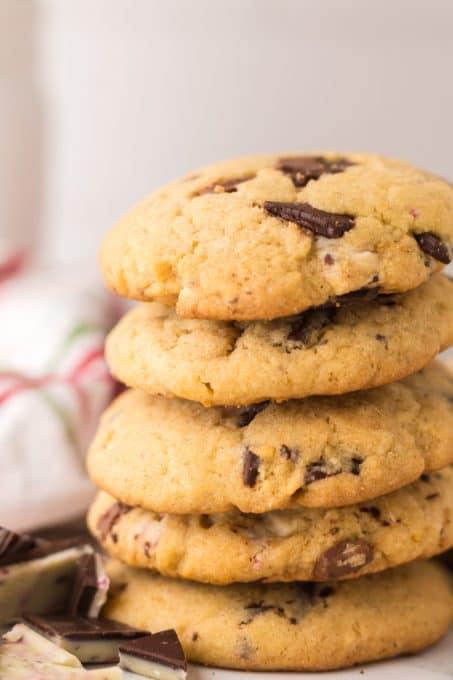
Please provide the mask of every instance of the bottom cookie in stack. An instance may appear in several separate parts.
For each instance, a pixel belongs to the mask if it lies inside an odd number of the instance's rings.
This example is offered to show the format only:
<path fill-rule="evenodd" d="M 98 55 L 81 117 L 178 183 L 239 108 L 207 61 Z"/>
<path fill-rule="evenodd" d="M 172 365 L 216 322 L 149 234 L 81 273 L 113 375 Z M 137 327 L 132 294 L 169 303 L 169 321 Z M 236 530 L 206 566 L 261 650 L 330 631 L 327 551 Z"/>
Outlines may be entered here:
<path fill-rule="evenodd" d="M 128 567 L 113 559 L 108 567 L 112 583 L 112 595 L 103 612 L 105 616 L 137 627 L 151 630 L 176 629 L 188 658 L 192 662 L 237 669 L 258 670 L 329 670 L 418 651 L 437 641 L 446 631 L 452 619 L 453 601 L 450 576 L 441 566 L 433 562 L 415 562 L 398 568 L 348 581 L 323 583 L 303 582 L 284 584 L 237 584 L 221 587 L 162 577 L 147 570 Z"/>

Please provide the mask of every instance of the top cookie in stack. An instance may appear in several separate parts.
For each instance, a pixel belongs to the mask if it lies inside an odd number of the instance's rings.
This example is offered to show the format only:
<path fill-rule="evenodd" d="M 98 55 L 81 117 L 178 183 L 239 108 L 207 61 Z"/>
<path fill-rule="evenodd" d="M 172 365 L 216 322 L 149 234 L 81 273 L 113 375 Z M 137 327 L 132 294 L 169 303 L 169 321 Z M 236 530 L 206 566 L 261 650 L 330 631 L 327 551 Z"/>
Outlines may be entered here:
<path fill-rule="evenodd" d="M 369 295 L 406 292 L 423 283 L 450 261 L 453 236 L 453 190 L 447 182 L 402 162 L 375 156 L 326 154 L 322 156 L 251 157 L 214 165 L 191 174 L 152 194 L 129 212 L 110 233 L 102 247 L 101 262 L 106 281 L 118 293 L 135 299 L 159 301 L 175 307 L 181 317 L 225 320 L 266 320 L 300 313 L 310 308 L 334 303 L 339 296 L 365 289 Z"/>

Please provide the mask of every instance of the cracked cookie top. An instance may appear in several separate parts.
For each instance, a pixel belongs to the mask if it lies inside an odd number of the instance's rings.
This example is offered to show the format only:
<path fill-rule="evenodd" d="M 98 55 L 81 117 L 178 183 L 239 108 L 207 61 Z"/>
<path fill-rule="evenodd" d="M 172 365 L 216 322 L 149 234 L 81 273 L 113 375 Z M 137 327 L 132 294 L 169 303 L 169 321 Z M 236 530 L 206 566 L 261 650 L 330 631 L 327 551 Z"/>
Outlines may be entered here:
<path fill-rule="evenodd" d="M 101 252 L 101 266 L 107 284 L 121 295 L 147 301 L 159 301 L 175 307 L 178 314 L 185 317 L 228 320 L 270 319 L 299 313 L 311 307 L 322 305 L 334 298 L 364 288 L 386 293 L 403 292 L 418 286 L 451 260 L 453 243 L 453 188 L 445 181 L 406 163 L 373 155 L 325 153 L 309 155 L 265 156 L 237 159 L 203 168 L 158 190 L 129 211 L 106 237 Z"/>

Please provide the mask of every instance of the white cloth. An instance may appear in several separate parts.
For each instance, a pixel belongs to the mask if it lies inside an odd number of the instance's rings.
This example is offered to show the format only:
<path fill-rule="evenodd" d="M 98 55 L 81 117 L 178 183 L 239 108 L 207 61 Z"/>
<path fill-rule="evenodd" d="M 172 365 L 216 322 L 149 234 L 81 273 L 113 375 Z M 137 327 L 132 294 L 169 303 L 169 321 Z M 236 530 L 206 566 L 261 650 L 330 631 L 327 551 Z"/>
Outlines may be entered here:
<path fill-rule="evenodd" d="M 115 386 L 103 359 L 103 346 L 105 335 L 117 316 L 113 298 L 102 291 L 100 284 L 85 282 L 81 277 L 55 271 L 27 271 L 19 273 L 0 260 L 0 475 L 1 479 L 0 524 L 16 530 L 33 529 L 46 524 L 68 520 L 83 512 L 93 492 L 84 469 L 85 453 L 101 413 L 112 397 Z M 1 276 L 1 272 L 14 272 L 15 276 Z M 8 262 L 16 256 L 9 254 Z"/>

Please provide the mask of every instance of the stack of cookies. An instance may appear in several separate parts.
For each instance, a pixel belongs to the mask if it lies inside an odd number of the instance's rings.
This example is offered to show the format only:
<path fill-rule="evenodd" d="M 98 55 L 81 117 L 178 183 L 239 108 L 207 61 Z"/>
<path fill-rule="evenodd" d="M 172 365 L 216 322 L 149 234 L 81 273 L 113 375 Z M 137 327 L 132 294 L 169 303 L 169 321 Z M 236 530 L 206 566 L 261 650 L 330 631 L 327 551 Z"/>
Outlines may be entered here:
<path fill-rule="evenodd" d="M 102 268 L 107 283 L 121 295 L 146 302 L 126 314 L 107 340 L 107 359 L 114 375 L 130 387 L 104 414 L 89 454 L 89 472 L 100 491 L 89 512 L 89 527 L 113 559 L 109 567 L 115 588 L 104 614 L 142 629 L 177 629 L 189 660 L 233 669 L 331 669 L 419 650 L 440 638 L 452 621 L 453 599 L 449 577 L 439 564 L 425 560 L 453 546 L 453 379 L 434 357 L 453 342 L 453 283 L 439 272 L 451 260 L 453 241 L 453 188 L 448 183 L 404 163 L 375 156 L 326 154 L 321 156 L 253 157 L 207 167 L 159 190 L 132 209 L 108 235 L 102 250 Z"/>

